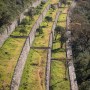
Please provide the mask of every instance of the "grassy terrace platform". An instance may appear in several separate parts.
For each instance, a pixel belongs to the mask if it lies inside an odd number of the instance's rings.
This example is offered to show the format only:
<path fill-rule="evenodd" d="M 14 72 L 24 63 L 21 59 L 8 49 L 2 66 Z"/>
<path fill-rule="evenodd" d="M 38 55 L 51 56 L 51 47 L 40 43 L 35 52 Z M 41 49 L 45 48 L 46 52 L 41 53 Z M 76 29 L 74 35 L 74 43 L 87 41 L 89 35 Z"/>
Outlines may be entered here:
<path fill-rule="evenodd" d="M 53 23 L 53 22 L 55 19 L 56 14 L 57 10 L 57 9 L 53 11 L 50 9 L 47 14 L 46 16 L 51 16 L 52 18 L 52 22 L 48 22 L 48 26 L 47 27 L 47 22 L 46 22 L 44 18 L 44 20 L 41 24 L 40 26 L 42 27 L 43 32 L 40 36 L 37 32 L 36 37 L 34 41 L 33 46 L 41 47 L 45 47 L 43 46 L 48 47 L 49 38 L 49 34 L 50 35 Z"/>
<path fill-rule="evenodd" d="M 45 70 L 46 62 L 47 54 L 47 50 L 30 50 L 30 52 L 27 59 L 23 74 L 20 87 L 19 90 L 45 90 Z"/>
<path fill-rule="evenodd" d="M 21 51 L 23 46 L 26 39 L 27 38 L 19 38 L 9 37 L 4 44 L 0 49 L 0 89 L 3 90 L 9 90 L 10 89 L 10 85 L 12 78 L 12 77 L 14 70 L 15 67 Z M 32 26 L 33 26 L 35 22 L 38 18 L 40 14 L 39 14 L 34 16 L 34 20 L 32 21 L 30 25 L 27 25 L 26 23 L 25 27 L 27 31 L 27 34 L 24 35 L 27 36 L 28 35 L 30 31 Z M 23 26 L 22 23 L 21 25 L 20 24 L 12 34 L 14 36 L 21 36 L 20 32 L 19 34 L 20 27 Z M 44 6 L 43 5 L 41 9 L 39 9 L 41 14 L 42 10 L 43 11 L 48 4 L 50 2 L 47 2 Z M 28 18 L 27 16 L 26 18 Z"/>
<path fill-rule="evenodd" d="M 35 23 L 39 16 L 43 11 L 45 8 L 50 2 L 50 0 L 48 0 L 48 2 L 42 6 L 40 6 L 40 5 L 36 7 L 39 11 L 39 12 L 34 15 L 32 20 L 29 16 L 26 16 L 25 20 L 26 18 L 26 25 L 23 25 L 21 22 L 21 26 L 20 24 L 12 34 L 14 36 L 22 36 L 22 34 L 20 34 L 19 30 L 20 32 L 20 28 L 25 28 L 26 32 L 24 35 L 25 36 L 27 36 L 29 34 L 32 27 Z M 22 22 L 23 22 L 23 21 L 22 20 Z"/>
<path fill-rule="evenodd" d="M 56 37 L 58 38 L 54 41 L 53 45 L 52 54 L 53 61 L 52 59 L 51 66 L 51 77 L 50 86 L 50 90 L 70 90 L 70 84 L 68 74 L 69 73 L 65 70 L 67 70 L 66 67 L 66 52 L 65 45 L 64 43 L 63 48 L 59 48 L 61 47 L 60 37 L 62 36 L 60 34 Z M 62 8 L 62 14 L 60 14 L 57 25 L 58 25 L 65 29 L 66 27 L 66 19 L 68 7 L 67 6 L 64 8 Z"/>
<path fill-rule="evenodd" d="M 35 49 L 31 49 L 27 59 L 26 63 L 22 77 L 21 84 L 19 90 L 26 90 L 24 89 L 29 90 L 45 90 L 45 77 L 46 73 L 45 75 L 46 71 L 45 73 L 46 69 L 47 55 L 47 50 L 41 50 Z M 51 13 L 53 14 L 50 14 L 52 10 L 49 10 L 47 14 L 47 15 L 52 17 L 53 19 L 53 21 L 52 22 L 48 22 L 48 27 L 47 24 L 45 21 L 45 18 L 41 25 L 42 26 L 44 26 L 43 31 L 43 33 L 39 35 L 38 34 L 37 32 L 36 37 L 34 41 L 33 46 L 40 47 L 44 46 L 47 47 L 49 43 L 49 37 L 53 23 L 54 20 L 56 15 L 57 10 L 55 10 Z"/>

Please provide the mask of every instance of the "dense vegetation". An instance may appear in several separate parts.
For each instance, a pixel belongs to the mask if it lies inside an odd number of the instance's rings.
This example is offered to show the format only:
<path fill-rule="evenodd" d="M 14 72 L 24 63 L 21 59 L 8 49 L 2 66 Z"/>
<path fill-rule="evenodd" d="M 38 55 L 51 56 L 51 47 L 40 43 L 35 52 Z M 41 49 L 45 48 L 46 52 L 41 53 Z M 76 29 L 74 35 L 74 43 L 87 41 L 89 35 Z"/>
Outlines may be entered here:
<path fill-rule="evenodd" d="M 73 47 L 74 63 L 76 71 L 77 79 L 79 87 L 80 90 L 90 90 L 90 0 L 78 0 L 77 5 L 77 6 L 73 11 L 71 17 L 71 23 L 72 37 L 73 43 L 72 41 L 73 46 L 71 47 Z"/>
<path fill-rule="evenodd" d="M 0 90 L 9 90 L 12 78 L 14 71 L 15 65 L 16 67 L 17 61 L 18 59 L 24 44 L 26 39 L 26 37 L 22 38 L 20 37 L 25 36 L 27 36 L 30 32 L 32 29 L 32 28 L 39 16 L 46 7 L 47 6 L 49 2 L 48 2 L 44 4 L 40 3 L 42 4 L 39 5 L 33 10 L 38 11 L 39 11 L 38 14 L 34 14 L 32 19 L 31 17 L 27 15 L 25 19 L 23 20 L 19 26 L 18 25 L 14 31 L 6 41 L 0 49 Z"/>
<path fill-rule="evenodd" d="M 60 13 L 57 24 L 55 30 L 55 38 L 53 42 L 52 55 L 51 69 L 50 84 L 50 90 L 70 90 L 70 85 L 68 75 L 68 70 L 66 68 L 66 50 L 64 40 L 66 38 L 62 37 L 65 31 L 66 27 L 66 19 L 67 15 L 68 5 L 63 5 L 62 3 L 62 8 L 60 8 L 60 9 L 62 13 Z"/>
<path fill-rule="evenodd" d="M 4 31 L 2 30 L 6 25 L 11 23 L 11 20 L 12 22 L 15 18 L 19 18 L 20 13 L 24 11 L 25 9 L 26 8 L 30 6 L 30 3 L 31 5 L 33 1 L 37 1 L 35 0 L 0 0 L 0 32 Z"/>

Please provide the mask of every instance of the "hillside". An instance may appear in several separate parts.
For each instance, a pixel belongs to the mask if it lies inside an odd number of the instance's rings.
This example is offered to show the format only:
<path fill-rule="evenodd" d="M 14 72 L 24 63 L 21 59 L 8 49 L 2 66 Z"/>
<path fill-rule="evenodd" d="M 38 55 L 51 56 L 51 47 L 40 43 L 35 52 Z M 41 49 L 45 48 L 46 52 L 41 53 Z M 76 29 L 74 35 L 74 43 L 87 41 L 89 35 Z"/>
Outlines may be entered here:
<path fill-rule="evenodd" d="M 75 66 L 77 79 L 79 87 L 80 90 L 90 90 L 90 0 L 78 0 L 76 8 L 73 11 L 71 17 L 71 23 L 70 27 L 72 28 L 70 28 L 72 32 L 72 45 L 73 43 L 72 48 L 73 48 L 74 64 Z"/>
<path fill-rule="evenodd" d="M 90 0 L 0 0 L 0 90 L 90 90 Z"/>

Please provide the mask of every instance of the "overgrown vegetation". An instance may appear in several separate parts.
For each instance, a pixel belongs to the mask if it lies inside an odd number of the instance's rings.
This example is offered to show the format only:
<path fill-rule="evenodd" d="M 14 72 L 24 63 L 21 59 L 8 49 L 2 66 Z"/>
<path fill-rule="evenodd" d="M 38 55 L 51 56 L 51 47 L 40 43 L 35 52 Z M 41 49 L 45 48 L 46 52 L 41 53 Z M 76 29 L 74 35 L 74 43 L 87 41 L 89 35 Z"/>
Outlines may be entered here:
<path fill-rule="evenodd" d="M 38 17 L 40 14 L 36 14 L 38 15 L 34 15 L 33 18 L 35 19 L 31 20 L 30 20 L 29 16 L 26 17 L 18 27 L 16 27 L 15 31 L 10 35 L 12 36 L 8 38 L 4 44 L 0 49 L 0 88 L 1 90 L 5 89 L 3 90 L 8 90 L 10 89 L 10 85 L 12 78 L 14 70 L 15 67 L 21 51 L 23 46 L 26 39 L 27 38 L 22 36 L 27 36 L 29 34 L 32 27 L 38 18 Z M 39 12 L 41 13 L 45 8 L 48 4 L 48 1 L 45 5 L 44 4 L 40 10 L 39 8 Z M 23 37 L 20 37 L 21 36 Z"/>
<path fill-rule="evenodd" d="M 68 76 L 68 73 L 66 65 L 66 51 L 65 46 L 65 42 L 64 38 L 65 40 L 64 34 L 65 36 L 66 19 L 67 11 L 68 8 L 65 7 L 61 9 L 62 12 L 59 17 L 57 25 L 55 29 L 55 39 L 53 43 L 52 55 L 51 70 L 51 75 L 50 86 L 50 90 L 70 90 L 70 84 Z M 64 13 L 66 14 L 63 14 Z"/>
<path fill-rule="evenodd" d="M 0 2 L 0 33 L 2 29 L 1 28 L 1 27 L 5 27 L 3 26 L 10 24 L 11 22 L 12 21 L 17 18 L 19 18 L 20 13 L 24 11 L 22 10 L 25 10 L 28 6 L 29 8 L 29 6 L 33 1 L 37 1 L 35 0 L 1 0 Z"/>
<path fill-rule="evenodd" d="M 36 34 L 36 37 L 33 44 L 35 46 L 39 46 L 37 47 L 43 46 L 47 47 L 48 46 L 49 38 L 49 37 L 52 27 L 54 19 L 55 21 L 55 17 L 57 10 L 57 9 L 53 11 L 53 13 L 51 7 L 47 14 L 45 18 L 41 24 L 39 28 L 40 29 L 41 27 L 41 30 L 39 30 L 39 33 L 43 33 L 42 34 L 38 34 L 38 31 Z M 52 15 L 51 13 L 52 12 Z"/>
<path fill-rule="evenodd" d="M 72 41 L 73 39 L 72 44 L 73 44 L 72 47 L 73 49 L 74 63 L 75 66 L 77 79 L 79 87 L 80 90 L 90 90 L 90 0 L 78 0 L 76 8 L 73 11 L 71 17 L 71 23 L 70 28 L 72 31 Z"/>

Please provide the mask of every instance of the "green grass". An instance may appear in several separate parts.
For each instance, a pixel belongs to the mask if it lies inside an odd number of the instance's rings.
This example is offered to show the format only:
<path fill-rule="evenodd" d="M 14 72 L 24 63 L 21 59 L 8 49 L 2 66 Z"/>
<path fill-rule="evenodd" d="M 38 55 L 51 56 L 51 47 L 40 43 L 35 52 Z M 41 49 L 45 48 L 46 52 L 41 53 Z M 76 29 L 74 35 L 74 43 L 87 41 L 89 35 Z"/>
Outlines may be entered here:
<path fill-rule="evenodd" d="M 60 36 L 61 35 L 58 35 L 56 40 L 54 41 L 53 45 L 52 54 L 52 58 L 54 58 L 65 59 L 66 57 L 66 55 L 65 50 L 66 52 L 65 48 L 65 44 L 64 43 L 63 48 L 59 48 L 61 47 Z"/>
<path fill-rule="evenodd" d="M 51 16 L 53 20 L 52 22 L 48 22 L 48 26 L 47 26 L 47 23 L 45 22 L 45 20 L 41 24 L 42 27 L 45 27 L 43 28 L 43 33 L 41 35 L 37 33 L 35 40 L 34 40 L 33 46 L 38 46 L 38 47 L 41 47 L 41 46 L 46 46 L 46 47 L 48 46 L 48 42 L 49 42 L 49 36 L 52 28 L 53 22 L 55 20 L 55 16 L 56 16 L 57 9 L 52 12 L 52 10 L 50 9 L 47 14 L 47 16 Z M 52 12 L 52 13 L 51 12 Z M 50 13 L 51 13 L 51 14 Z"/>
<path fill-rule="evenodd" d="M 65 8 L 60 15 L 58 21 L 57 25 L 58 25 L 64 28 L 66 27 L 66 22 L 67 12 L 68 8 Z"/>
<path fill-rule="evenodd" d="M 60 48 L 61 46 L 60 38 L 61 36 L 59 33 L 56 39 L 53 43 L 52 56 L 52 58 L 55 58 L 59 60 L 52 60 L 51 65 L 51 75 L 50 86 L 50 90 L 70 90 L 70 84 L 68 76 L 68 70 L 66 68 L 66 64 L 65 66 L 66 60 L 66 52 L 65 45 L 64 43 L 63 48 Z M 62 14 L 60 14 L 57 25 L 58 25 L 65 29 L 66 27 L 66 21 L 67 11 L 68 9 L 65 5 L 65 8 L 61 10 L 62 12 Z"/>
<path fill-rule="evenodd" d="M 11 38 L 8 38 L 4 44 L 0 49 L 0 89 L 3 90 L 4 89 L 5 90 L 9 90 L 10 89 L 10 85 L 12 78 L 13 72 L 14 74 L 14 69 L 16 65 L 18 59 L 23 46 L 26 39 L 27 38 L 15 38 L 9 37 Z M 28 33 L 27 34 L 30 32 L 31 28 L 35 22 L 35 21 L 38 17 L 40 15 L 35 15 L 34 17 L 34 21 L 31 22 L 33 23 L 29 26 L 27 25 L 25 26 L 27 29 Z M 21 26 L 19 25 L 16 29 L 12 34 L 12 35 L 16 36 L 20 36 L 20 34 L 18 30 L 20 30 Z M 46 3 L 41 10 L 41 11 L 45 9 L 45 6 L 48 4 Z M 26 17 L 27 19 L 29 18 L 27 17 Z"/>
<path fill-rule="evenodd" d="M 0 49 L 0 89 L 2 90 L 4 87 L 5 90 L 9 90 L 12 77 L 14 70 L 16 64 L 21 51 L 22 47 L 24 43 L 25 39 L 21 39 L 17 38 L 16 40 L 16 38 L 12 39 L 14 38 L 9 38 Z"/>
<path fill-rule="evenodd" d="M 47 56 L 47 51 L 45 50 L 30 50 L 30 52 L 28 56 L 24 70 L 22 77 L 21 84 L 19 90 L 45 90 L 45 71 Z"/>
<path fill-rule="evenodd" d="M 50 90 L 70 90 L 69 81 L 65 79 L 65 61 L 64 60 L 62 61 L 52 61 L 51 66 L 51 77 Z"/>

